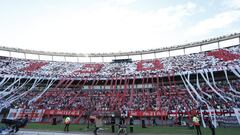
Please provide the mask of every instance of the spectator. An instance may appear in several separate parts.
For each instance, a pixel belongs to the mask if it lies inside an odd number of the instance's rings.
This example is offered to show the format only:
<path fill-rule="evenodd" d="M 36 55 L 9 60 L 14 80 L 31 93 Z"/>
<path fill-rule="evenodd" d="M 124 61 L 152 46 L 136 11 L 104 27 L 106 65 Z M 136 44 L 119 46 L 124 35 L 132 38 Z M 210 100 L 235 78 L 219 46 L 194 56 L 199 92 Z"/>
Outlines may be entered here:
<path fill-rule="evenodd" d="M 28 122 L 28 115 L 24 115 L 26 116 L 22 119 L 17 119 L 15 125 L 13 127 L 14 132 L 15 130 L 15 133 L 19 131 L 19 128 L 21 128 L 26 126 Z"/>

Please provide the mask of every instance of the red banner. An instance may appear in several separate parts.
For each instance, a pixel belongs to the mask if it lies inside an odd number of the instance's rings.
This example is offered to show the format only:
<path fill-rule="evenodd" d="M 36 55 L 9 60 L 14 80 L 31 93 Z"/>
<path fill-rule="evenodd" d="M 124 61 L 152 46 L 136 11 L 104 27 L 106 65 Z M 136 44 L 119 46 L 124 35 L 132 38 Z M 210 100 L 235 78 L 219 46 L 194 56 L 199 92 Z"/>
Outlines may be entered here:
<path fill-rule="evenodd" d="M 75 110 L 45 110 L 45 113 L 43 114 L 48 115 L 62 115 L 75 116 L 79 116 L 81 113 L 81 111 Z"/>
<path fill-rule="evenodd" d="M 231 51 L 221 49 L 220 50 L 209 52 L 208 51 L 207 55 L 216 57 L 217 58 L 221 59 L 225 61 L 233 61 L 235 59 L 239 59 L 240 58 L 240 54 L 236 54 L 229 52 Z"/>
<path fill-rule="evenodd" d="M 138 117 L 147 116 L 167 116 L 167 112 L 163 111 L 129 111 L 129 116 L 140 116 Z"/>

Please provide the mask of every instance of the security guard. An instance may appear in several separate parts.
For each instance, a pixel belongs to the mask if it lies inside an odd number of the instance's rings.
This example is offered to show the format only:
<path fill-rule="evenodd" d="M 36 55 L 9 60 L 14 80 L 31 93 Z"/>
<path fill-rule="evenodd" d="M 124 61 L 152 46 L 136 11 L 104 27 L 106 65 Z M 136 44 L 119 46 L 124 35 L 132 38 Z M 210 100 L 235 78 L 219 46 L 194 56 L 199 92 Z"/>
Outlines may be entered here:
<path fill-rule="evenodd" d="M 111 125 L 112 133 L 116 132 L 115 131 L 115 119 L 114 114 L 112 114 L 111 121 Z"/>
<path fill-rule="evenodd" d="M 134 120 L 132 116 L 130 116 L 130 133 L 133 133 L 133 130 Z"/>
<path fill-rule="evenodd" d="M 193 120 L 193 124 L 195 127 L 197 131 L 197 135 L 202 135 L 200 127 L 200 122 L 199 118 L 195 115 L 194 114 Z"/>
<path fill-rule="evenodd" d="M 64 131 L 68 131 L 67 132 L 69 131 L 69 127 L 71 120 L 69 116 L 67 116 L 64 121 L 65 127 L 64 126 Z"/>

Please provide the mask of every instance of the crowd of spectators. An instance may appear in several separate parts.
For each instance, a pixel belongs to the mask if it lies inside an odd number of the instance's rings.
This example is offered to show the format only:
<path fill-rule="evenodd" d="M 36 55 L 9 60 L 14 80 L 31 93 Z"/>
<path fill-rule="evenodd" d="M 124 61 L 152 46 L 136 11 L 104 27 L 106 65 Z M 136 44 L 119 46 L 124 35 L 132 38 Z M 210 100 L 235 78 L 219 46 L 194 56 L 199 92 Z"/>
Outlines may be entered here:
<path fill-rule="evenodd" d="M 183 84 L 179 84 L 174 86 L 161 86 L 158 88 L 154 87 L 150 88 L 140 89 L 138 88 L 134 89 L 128 88 L 125 94 L 124 89 L 115 88 L 115 90 L 111 89 L 90 89 L 70 88 L 66 88 L 50 89 L 45 93 L 35 102 L 28 104 L 28 101 L 33 98 L 41 92 L 40 90 L 35 90 L 31 92 L 23 98 L 16 101 L 12 104 L 12 108 L 38 109 L 69 110 L 82 110 L 94 112 L 103 111 L 115 112 L 117 111 L 128 110 L 150 111 L 159 110 L 169 112 L 183 112 L 202 109 L 203 110 L 207 110 L 206 104 L 198 104 L 190 95 L 187 91 Z M 218 81 L 216 83 L 218 87 L 218 92 L 222 92 L 221 95 L 232 97 L 226 101 L 222 99 L 215 93 L 211 89 L 206 83 L 200 83 L 202 90 L 197 90 L 198 92 L 208 105 L 215 109 L 228 111 L 234 108 L 240 108 L 240 96 L 231 96 L 236 94 L 229 90 L 228 84 L 224 81 Z M 240 85 L 240 80 L 232 80 L 230 83 L 232 84 L 233 88 L 239 91 Z M 196 99 L 197 96 L 192 91 L 192 93 Z M 205 96 L 207 92 L 208 96 Z"/>

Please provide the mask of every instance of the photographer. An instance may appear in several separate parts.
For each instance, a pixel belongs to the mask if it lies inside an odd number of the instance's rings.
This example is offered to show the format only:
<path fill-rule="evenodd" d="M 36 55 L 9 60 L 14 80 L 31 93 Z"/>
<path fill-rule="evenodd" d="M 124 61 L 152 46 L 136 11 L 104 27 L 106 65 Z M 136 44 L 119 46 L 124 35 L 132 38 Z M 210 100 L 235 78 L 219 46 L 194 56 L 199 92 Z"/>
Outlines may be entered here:
<path fill-rule="evenodd" d="M 97 135 L 98 130 L 99 131 L 103 124 L 102 120 L 102 116 L 98 115 L 96 116 L 90 116 L 90 119 L 94 119 L 95 124 L 94 135 Z"/>
<path fill-rule="evenodd" d="M 127 123 L 125 119 L 125 117 L 123 114 L 120 119 L 119 125 L 119 129 L 117 134 L 120 135 L 121 132 L 124 132 L 125 135 L 129 134 L 127 132 Z"/>
<path fill-rule="evenodd" d="M 21 119 L 17 119 L 15 124 L 14 124 L 12 128 L 15 132 L 15 133 L 19 131 L 19 128 L 25 127 L 27 125 L 28 121 L 28 115 L 25 115 L 25 117 Z"/>

